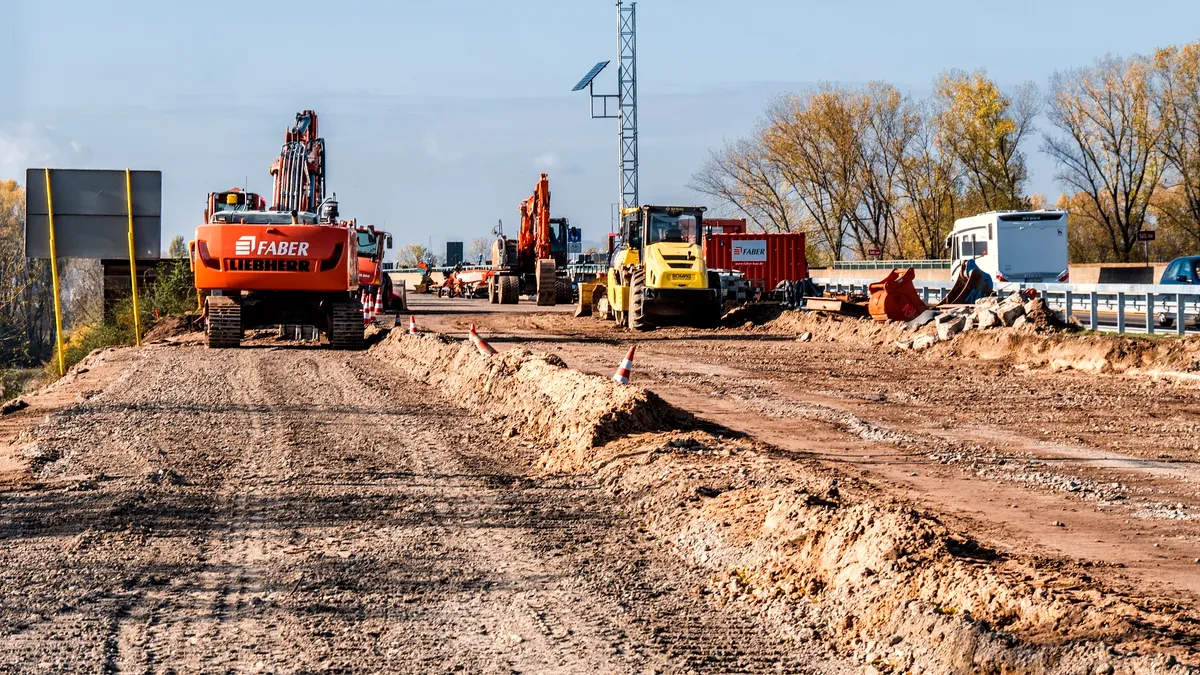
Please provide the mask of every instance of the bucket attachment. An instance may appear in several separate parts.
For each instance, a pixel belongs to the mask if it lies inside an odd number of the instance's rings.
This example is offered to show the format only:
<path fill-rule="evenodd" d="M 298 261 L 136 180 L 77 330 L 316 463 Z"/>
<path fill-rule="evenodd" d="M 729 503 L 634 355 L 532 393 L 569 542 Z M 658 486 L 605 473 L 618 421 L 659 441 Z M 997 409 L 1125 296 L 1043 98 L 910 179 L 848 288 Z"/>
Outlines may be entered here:
<path fill-rule="evenodd" d="M 981 270 L 973 260 L 966 260 L 962 266 L 953 286 L 944 300 L 940 304 L 944 305 L 973 304 L 981 298 L 993 295 L 993 285 L 991 276 Z"/>
<path fill-rule="evenodd" d="M 910 321 L 927 309 L 927 305 L 919 296 L 912 282 L 915 276 L 915 270 L 910 268 L 903 271 L 893 270 L 881 281 L 870 285 L 869 312 L 875 321 Z"/>

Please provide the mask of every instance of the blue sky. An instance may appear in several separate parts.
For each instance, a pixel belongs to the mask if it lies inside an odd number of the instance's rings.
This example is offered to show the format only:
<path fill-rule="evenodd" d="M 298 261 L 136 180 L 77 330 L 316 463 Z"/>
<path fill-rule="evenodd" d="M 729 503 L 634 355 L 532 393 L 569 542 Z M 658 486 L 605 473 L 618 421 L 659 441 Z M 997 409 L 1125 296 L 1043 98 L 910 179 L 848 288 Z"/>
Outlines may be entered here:
<path fill-rule="evenodd" d="M 597 61 L 615 58 L 615 4 L 610 0 L 385 2 L 309 0 L 187 3 L 154 1 L 0 0 L 0 178 L 23 178 L 26 166 L 161 169 L 164 173 L 164 237 L 190 233 L 201 216 L 205 193 L 245 182 L 259 192 L 269 192 L 269 165 L 296 110 L 316 108 L 329 149 L 329 185 L 340 197 L 344 214 L 391 229 L 400 241 L 434 242 L 485 236 L 500 217 L 510 224 L 541 170 L 551 173 L 554 212 L 585 228 L 585 239 L 599 239 L 606 230 L 617 189 L 616 122 L 589 119 L 586 96 L 569 89 Z M 1082 65 L 1107 52 L 1127 54 L 1197 39 L 1200 2 L 1176 0 L 1155 1 L 1153 11 L 1112 0 L 1019 0 L 998 4 L 942 0 L 809 2 L 774 0 L 643 0 L 638 4 L 641 177 L 643 202 L 700 202 L 685 186 L 710 149 L 749 130 L 771 97 L 821 80 L 854 83 L 883 79 L 919 95 L 944 68 L 985 69 L 1002 85 L 1045 81 L 1054 70 Z M 1037 150 L 1038 139 L 1029 146 L 1033 191 L 1057 195 L 1052 166 Z M 599 81 L 612 87 L 612 66 Z"/>

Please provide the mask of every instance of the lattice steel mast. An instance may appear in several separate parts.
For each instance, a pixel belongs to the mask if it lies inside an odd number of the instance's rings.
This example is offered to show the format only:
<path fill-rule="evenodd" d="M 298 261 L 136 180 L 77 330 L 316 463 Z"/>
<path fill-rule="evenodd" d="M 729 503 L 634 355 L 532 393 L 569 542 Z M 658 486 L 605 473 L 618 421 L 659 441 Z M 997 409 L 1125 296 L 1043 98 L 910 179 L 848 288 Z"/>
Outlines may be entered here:
<path fill-rule="evenodd" d="M 621 209 L 639 206 L 638 180 L 637 89 L 636 48 L 636 1 L 625 4 L 621 0 L 617 0 L 618 20 L 618 94 L 594 94 L 594 79 L 611 62 L 607 61 L 598 63 L 572 90 L 577 91 L 588 88 L 590 97 L 592 119 L 617 119 L 619 127 L 619 190 Z M 616 114 L 610 112 L 609 103 L 616 103 Z M 602 105 L 600 111 L 595 110 L 597 101 Z"/>

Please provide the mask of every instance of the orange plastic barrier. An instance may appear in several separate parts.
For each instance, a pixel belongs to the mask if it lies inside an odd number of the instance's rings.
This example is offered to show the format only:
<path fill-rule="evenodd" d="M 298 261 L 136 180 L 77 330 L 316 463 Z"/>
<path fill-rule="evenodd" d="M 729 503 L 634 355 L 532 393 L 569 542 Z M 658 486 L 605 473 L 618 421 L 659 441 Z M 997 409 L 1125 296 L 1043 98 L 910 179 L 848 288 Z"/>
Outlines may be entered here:
<path fill-rule="evenodd" d="M 910 268 L 902 272 L 893 269 L 886 278 L 869 286 L 870 296 L 868 308 L 873 320 L 882 322 L 890 320 L 909 321 L 928 308 L 917 293 L 913 282 L 915 270 Z"/>

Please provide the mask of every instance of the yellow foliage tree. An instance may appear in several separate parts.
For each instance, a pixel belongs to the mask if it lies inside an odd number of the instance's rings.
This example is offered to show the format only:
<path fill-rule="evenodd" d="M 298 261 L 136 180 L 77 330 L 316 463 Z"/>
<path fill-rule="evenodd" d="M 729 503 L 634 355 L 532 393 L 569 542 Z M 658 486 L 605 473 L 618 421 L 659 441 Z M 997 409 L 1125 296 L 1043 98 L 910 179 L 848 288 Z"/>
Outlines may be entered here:
<path fill-rule="evenodd" d="M 1038 111 L 1037 92 L 1032 84 L 1024 84 L 1011 96 L 1004 94 L 982 69 L 973 73 L 953 70 L 942 74 L 935 84 L 934 100 L 937 129 L 936 140 L 941 152 L 954 160 L 966 185 L 972 208 L 977 211 L 1026 208 L 1022 190 L 1029 174 L 1021 144 L 1034 129 L 1033 123 Z"/>

